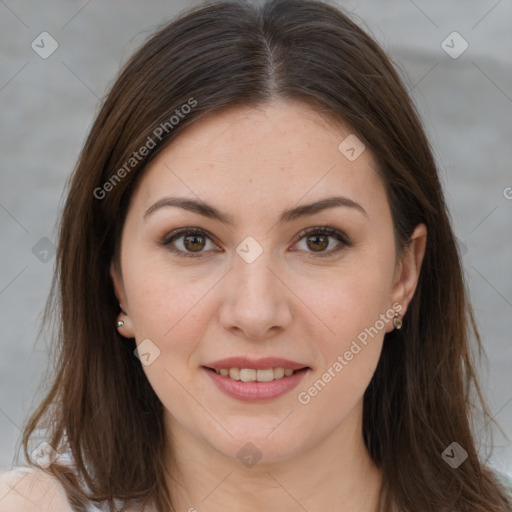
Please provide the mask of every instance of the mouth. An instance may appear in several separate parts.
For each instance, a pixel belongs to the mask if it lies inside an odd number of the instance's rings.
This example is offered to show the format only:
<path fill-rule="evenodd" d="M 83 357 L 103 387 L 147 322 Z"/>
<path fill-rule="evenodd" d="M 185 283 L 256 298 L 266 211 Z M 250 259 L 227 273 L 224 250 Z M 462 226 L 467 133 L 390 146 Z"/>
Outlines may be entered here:
<path fill-rule="evenodd" d="M 214 372 L 218 375 L 224 376 L 236 381 L 249 382 L 269 382 L 282 379 L 290 376 L 296 373 L 308 370 L 310 367 L 306 367 L 296 370 L 289 368 L 285 368 L 281 367 L 261 369 L 247 368 L 239 368 L 235 367 L 218 369 L 214 368 L 205 367 L 206 369 Z"/>
<path fill-rule="evenodd" d="M 218 388 L 227 395 L 238 400 L 254 402 L 259 401 L 266 401 L 278 398 L 296 387 L 305 375 L 312 368 L 302 364 L 278 358 L 266 358 L 257 360 L 239 357 L 226 359 L 210 363 L 202 367 Z"/>

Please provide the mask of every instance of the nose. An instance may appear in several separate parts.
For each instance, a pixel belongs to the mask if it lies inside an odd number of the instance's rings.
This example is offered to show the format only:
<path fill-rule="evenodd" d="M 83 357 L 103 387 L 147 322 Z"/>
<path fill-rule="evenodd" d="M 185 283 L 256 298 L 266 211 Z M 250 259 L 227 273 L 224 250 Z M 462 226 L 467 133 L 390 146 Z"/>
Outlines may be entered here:
<path fill-rule="evenodd" d="M 220 307 L 220 322 L 224 328 L 241 337 L 254 340 L 265 340 L 288 328 L 292 320 L 292 314 L 290 302 L 292 293 L 286 285 L 286 276 L 264 251 L 255 261 L 249 263 L 237 256 L 224 284 L 224 290 L 223 301 Z"/>

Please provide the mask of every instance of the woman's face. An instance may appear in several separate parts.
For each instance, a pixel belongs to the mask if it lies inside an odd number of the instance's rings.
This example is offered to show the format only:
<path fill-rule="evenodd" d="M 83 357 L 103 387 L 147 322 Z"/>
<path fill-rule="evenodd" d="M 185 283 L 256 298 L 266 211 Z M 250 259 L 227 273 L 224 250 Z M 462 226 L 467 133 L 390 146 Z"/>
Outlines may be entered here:
<path fill-rule="evenodd" d="M 364 150 L 351 135 L 350 129 L 342 130 L 331 125 L 305 104 L 285 101 L 257 109 L 241 107 L 210 116 L 187 128 L 146 170 L 132 198 L 122 236 L 120 273 L 111 267 L 117 296 L 125 312 L 120 333 L 136 339 L 144 371 L 165 409 L 166 425 L 171 435 L 190 438 L 231 458 L 248 454 L 267 462 L 287 459 L 316 445 L 332 434 L 353 431 L 361 422 L 362 398 L 378 362 L 385 333 L 393 330 L 393 312 L 404 314 L 416 284 L 421 258 L 411 249 L 411 257 L 396 261 L 392 219 L 384 188 L 376 172 L 376 162 L 368 148 Z"/>

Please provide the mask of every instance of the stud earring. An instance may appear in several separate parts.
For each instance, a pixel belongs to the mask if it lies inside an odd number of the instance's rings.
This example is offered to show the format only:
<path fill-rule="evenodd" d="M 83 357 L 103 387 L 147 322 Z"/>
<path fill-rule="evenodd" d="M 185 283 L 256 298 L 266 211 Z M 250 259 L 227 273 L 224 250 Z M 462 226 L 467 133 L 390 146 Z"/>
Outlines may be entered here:
<path fill-rule="evenodd" d="M 125 324 L 124 323 L 123 321 L 118 321 L 116 325 L 117 325 L 117 328 L 121 327 Z"/>
<path fill-rule="evenodd" d="M 400 317 L 399 316 L 398 312 L 395 312 L 393 320 L 393 324 L 394 326 L 397 330 L 401 329 L 402 325 L 402 321 Z"/>

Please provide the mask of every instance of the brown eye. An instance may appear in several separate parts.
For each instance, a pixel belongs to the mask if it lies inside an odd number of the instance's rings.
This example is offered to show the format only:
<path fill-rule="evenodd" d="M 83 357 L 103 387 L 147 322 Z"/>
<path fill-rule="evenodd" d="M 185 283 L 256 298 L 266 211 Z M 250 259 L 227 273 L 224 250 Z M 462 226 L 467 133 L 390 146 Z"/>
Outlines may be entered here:
<path fill-rule="evenodd" d="M 183 244 L 186 249 L 192 252 L 198 252 L 203 249 L 205 245 L 205 241 L 203 235 L 188 235 L 183 238 Z"/>
<path fill-rule="evenodd" d="M 307 237 L 307 243 L 308 247 L 314 251 L 324 251 L 329 245 L 329 237 L 324 235 L 312 235 Z"/>
<path fill-rule="evenodd" d="M 215 246 L 206 232 L 199 228 L 184 228 L 168 235 L 161 243 L 171 251 L 179 256 L 188 257 L 198 257 L 203 255 L 209 249 L 207 246 L 209 242 L 213 248 Z"/>
<path fill-rule="evenodd" d="M 310 228 L 301 232 L 298 236 L 298 245 L 305 239 L 305 247 L 299 248 L 312 255 L 319 257 L 325 257 L 334 255 L 346 247 L 350 247 L 352 244 L 347 236 L 342 232 L 334 228 L 326 226 L 315 228 Z M 332 240 L 335 240 L 334 247 L 332 247 L 333 243 Z"/>

